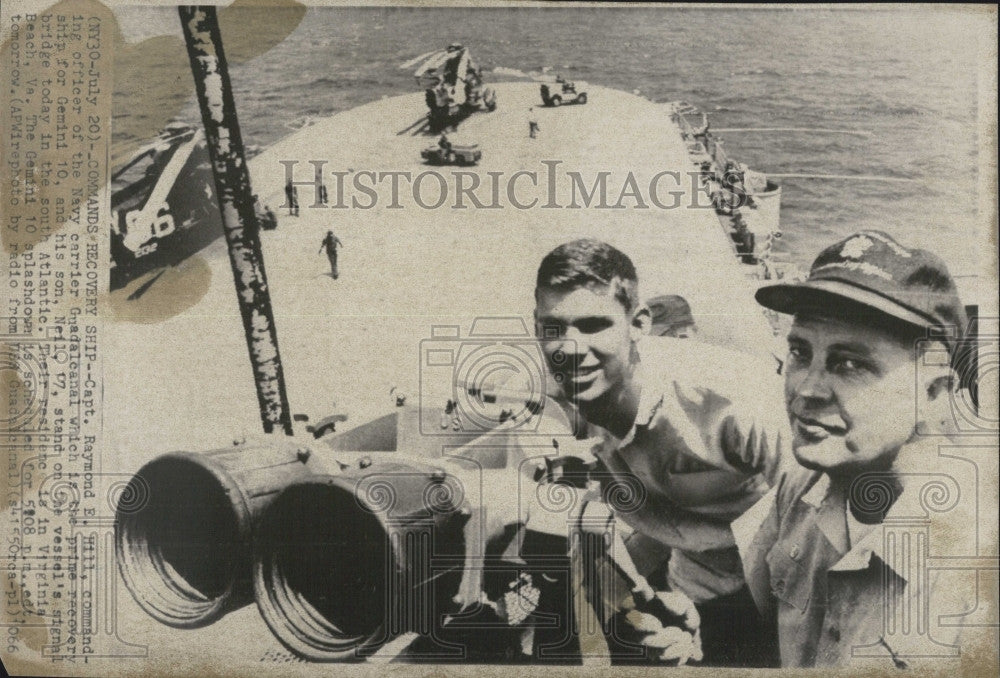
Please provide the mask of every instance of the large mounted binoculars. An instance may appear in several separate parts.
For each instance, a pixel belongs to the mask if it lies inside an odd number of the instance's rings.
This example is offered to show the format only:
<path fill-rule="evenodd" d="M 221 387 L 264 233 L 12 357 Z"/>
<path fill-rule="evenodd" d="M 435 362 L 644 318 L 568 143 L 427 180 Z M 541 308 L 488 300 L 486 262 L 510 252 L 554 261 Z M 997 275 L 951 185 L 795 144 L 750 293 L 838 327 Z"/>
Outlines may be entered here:
<path fill-rule="evenodd" d="M 180 628 L 202 627 L 254 601 L 276 638 L 299 656 L 319 662 L 364 657 L 403 633 L 415 631 L 432 657 L 445 659 L 457 651 L 451 637 L 468 646 L 471 638 L 493 639 L 528 617 L 543 621 L 535 635 L 570 656 L 574 650 L 572 595 L 569 589 L 569 539 L 584 494 L 583 467 L 573 462 L 571 474 L 558 474 L 564 463 L 550 460 L 560 439 L 573 439 L 563 417 L 550 416 L 523 436 L 515 424 L 485 433 L 456 431 L 432 438 L 419 435 L 419 411 L 404 406 L 387 416 L 346 432 L 303 445 L 284 437 L 202 453 L 179 452 L 162 455 L 142 467 L 132 479 L 149 499 L 145 506 L 119 505 L 115 546 L 124 583 L 142 608 L 161 623 Z M 532 598 L 525 610 L 495 610 L 488 601 L 505 600 Z M 525 587 L 526 597 L 505 595 Z"/>

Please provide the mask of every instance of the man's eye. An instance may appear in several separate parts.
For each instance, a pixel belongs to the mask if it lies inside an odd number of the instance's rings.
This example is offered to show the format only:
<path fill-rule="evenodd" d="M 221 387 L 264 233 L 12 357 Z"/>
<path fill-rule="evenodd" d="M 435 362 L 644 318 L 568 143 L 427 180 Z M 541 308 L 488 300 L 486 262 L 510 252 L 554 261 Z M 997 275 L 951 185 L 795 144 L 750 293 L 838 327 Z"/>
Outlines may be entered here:
<path fill-rule="evenodd" d="M 579 331 L 584 334 L 593 334 L 602 331 L 611 325 L 611 322 L 605 319 L 596 319 L 581 320 L 575 325 Z"/>
<path fill-rule="evenodd" d="M 830 373 L 846 376 L 852 376 L 861 374 L 867 370 L 867 365 L 861 361 L 850 358 L 839 358 L 831 361 L 829 368 Z"/>

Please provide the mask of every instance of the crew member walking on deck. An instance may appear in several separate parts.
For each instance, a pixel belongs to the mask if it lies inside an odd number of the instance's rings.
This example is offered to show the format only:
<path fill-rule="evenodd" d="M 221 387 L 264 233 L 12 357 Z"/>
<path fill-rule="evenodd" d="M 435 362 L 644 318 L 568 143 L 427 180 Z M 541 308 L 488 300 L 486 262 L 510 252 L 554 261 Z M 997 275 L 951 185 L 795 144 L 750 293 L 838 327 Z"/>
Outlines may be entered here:
<path fill-rule="evenodd" d="M 316 167 L 315 176 L 315 183 L 317 186 L 318 196 L 318 202 L 323 205 L 328 204 L 328 191 L 323 178 L 322 173 L 319 167 Z"/>
<path fill-rule="evenodd" d="M 342 246 L 342 242 L 335 236 L 332 230 L 329 230 L 321 243 L 321 247 L 318 253 L 325 249 L 331 268 L 331 275 L 333 279 L 337 279 L 338 275 L 337 256 L 338 258 L 337 250 L 339 246 Z"/>
<path fill-rule="evenodd" d="M 285 186 L 286 200 L 286 207 L 288 207 L 290 216 L 299 216 L 299 207 L 297 189 L 290 180 Z"/>

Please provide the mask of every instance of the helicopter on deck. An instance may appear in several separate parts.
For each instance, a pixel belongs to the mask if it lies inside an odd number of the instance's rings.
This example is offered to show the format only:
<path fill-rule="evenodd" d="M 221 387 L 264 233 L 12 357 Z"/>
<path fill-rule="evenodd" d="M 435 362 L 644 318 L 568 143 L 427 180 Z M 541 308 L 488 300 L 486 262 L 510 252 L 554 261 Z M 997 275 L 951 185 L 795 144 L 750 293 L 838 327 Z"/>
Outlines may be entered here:
<path fill-rule="evenodd" d="M 425 89 L 430 131 L 435 133 L 455 124 L 475 111 L 494 111 L 497 105 L 495 90 L 484 86 L 481 71 L 473 60 L 469 49 L 458 43 L 453 43 L 445 49 L 433 52 L 420 58 L 421 63 L 414 74 L 419 85 Z"/>

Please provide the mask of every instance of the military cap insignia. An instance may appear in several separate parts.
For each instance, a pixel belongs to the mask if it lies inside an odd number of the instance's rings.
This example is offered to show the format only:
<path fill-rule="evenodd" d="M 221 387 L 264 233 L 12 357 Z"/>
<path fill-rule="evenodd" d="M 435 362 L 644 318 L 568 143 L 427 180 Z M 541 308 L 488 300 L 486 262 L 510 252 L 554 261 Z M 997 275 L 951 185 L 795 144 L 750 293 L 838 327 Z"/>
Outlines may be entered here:
<path fill-rule="evenodd" d="M 866 236 L 860 235 L 847 241 L 843 246 L 840 253 L 843 258 L 856 260 L 861 258 L 864 254 L 874 243 Z"/>

